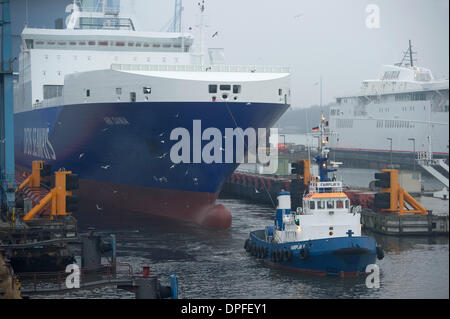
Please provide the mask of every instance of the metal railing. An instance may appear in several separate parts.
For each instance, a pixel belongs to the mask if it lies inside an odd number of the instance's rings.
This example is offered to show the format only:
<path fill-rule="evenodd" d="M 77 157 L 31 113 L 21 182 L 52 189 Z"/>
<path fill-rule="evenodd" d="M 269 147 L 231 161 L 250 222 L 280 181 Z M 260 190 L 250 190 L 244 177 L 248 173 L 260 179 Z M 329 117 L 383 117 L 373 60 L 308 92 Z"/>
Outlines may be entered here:
<path fill-rule="evenodd" d="M 194 65 L 196 64 L 188 65 L 152 64 L 111 64 L 111 70 L 128 71 L 163 71 L 186 72 L 227 72 L 250 73 L 290 73 L 289 67 L 279 66 L 267 66 L 233 65 Z"/>

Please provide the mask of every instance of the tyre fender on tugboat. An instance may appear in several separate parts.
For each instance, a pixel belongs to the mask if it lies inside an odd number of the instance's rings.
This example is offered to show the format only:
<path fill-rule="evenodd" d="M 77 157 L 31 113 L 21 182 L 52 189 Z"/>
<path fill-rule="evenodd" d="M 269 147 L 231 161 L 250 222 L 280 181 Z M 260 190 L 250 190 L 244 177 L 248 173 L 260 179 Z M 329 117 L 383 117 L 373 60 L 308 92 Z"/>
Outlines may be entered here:
<path fill-rule="evenodd" d="M 306 247 L 299 249 L 299 258 L 302 259 L 307 259 L 309 256 L 309 251 Z"/>
<path fill-rule="evenodd" d="M 380 260 L 384 258 L 384 252 L 381 246 L 376 246 L 376 250 L 377 258 Z"/>
<path fill-rule="evenodd" d="M 244 246 L 244 248 L 248 253 L 250 249 L 250 239 L 246 239 Z"/>

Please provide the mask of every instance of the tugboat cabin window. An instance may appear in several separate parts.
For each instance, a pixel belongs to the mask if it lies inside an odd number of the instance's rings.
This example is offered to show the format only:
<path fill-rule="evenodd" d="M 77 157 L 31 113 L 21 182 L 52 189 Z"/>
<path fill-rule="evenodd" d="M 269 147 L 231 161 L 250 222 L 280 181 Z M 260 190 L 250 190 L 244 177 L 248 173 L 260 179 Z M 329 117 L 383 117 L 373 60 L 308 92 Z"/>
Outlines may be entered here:
<path fill-rule="evenodd" d="M 217 93 L 217 85 L 209 85 L 209 93 Z"/>
<path fill-rule="evenodd" d="M 230 91 L 231 89 L 231 85 L 220 85 L 220 90 L 225 91 Z"/>
<path fill-rule="evenodd" d="M 342 200 L 337 200 L 336 203 L 336 208 L 343 208 L 344 206 L 344 204 Z"/>
<path fill-rule="evenodd" d="M 334 207 L 334 200 L 328 200 L 327 203 L 327 209 L 333 209 Z"/>
<path fill-rule="evenodd" d="M 314 201 L 310 201 L 309 204 L 309 208 L 311 209 L 315 209 L 315 202 Z"/>
<path fill-rule="evenodd" d="M 345 208 L 348 209 L 349 207 L 349 200 L 347 200 L 349 199 L 345 200 Z"/>
<path fill-rule="evenodd" d="M 234 94 L 238 94 L 241 93 L 241 85 L 233 85 L 233 92 Z"/>
<path fill-rule="evenodd" d="M 317 208 L 320 209 L 325 209 L 325 201 L 317 201 Z"/>

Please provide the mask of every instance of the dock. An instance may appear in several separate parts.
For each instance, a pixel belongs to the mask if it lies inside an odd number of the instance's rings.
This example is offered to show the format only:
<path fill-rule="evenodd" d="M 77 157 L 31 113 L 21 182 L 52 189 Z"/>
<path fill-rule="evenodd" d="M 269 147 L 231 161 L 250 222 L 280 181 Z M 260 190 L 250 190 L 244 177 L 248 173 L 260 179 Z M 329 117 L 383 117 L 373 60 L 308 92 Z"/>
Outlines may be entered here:
<path fill-rule="evenodd" d="M 387 212 L 380 210 L 375 207 L 375 192 L 352 189 L 343 189 L 353 206 L 361 206 L 361 223 L 363 228 L 380 234 L 398 236 L 424 236 L 449 235 L 449 216 L 448 201 L 440 199 L 424 196 L 416 197 L 427 209 L 427 214 L 425 215 L 410 213 L 404 214 L 400 214 L 393 212 Z M 266 205 L 273 205 L 276 201 L 276 194 L 283 189 L 291 192 L 293 205 L 299 204 L 300 199 L 294 196 L 298 192 L 290 187 L 294 176 L 287 176 L 265 175 L 255 173 L 243 172 L 235 172 L 225 183 L 221 196 L 227 197 L 239 198 Z"/>

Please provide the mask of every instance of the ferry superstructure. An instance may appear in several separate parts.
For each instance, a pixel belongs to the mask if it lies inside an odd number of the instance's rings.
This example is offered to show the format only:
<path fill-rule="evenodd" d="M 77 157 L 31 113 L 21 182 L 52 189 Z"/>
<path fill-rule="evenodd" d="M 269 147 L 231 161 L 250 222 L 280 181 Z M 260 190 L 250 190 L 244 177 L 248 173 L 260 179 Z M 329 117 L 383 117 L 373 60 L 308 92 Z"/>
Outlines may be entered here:
<path fill-rule="evenodd" d="M 19 77 L 15 85 L 15 157 L 18 170 L 29 170 L 32 160 L 46 160 L 55 170 L 62 167 L 69 168 L 80 175 L 80 210 L 98 210 L 98 216 L 108 214 L 108 221 L 121 223 L 132 219 L 136 215 L 157 215 L 193 222 L 207 226 L 225 228 L 230 226 L 232 216 L 223 205 L 216 205 L 215 201 L 225 180 L 240 163 L 172 163 L 169 154 L 175 142 L 169 138 L 174 128 L 184 128 L 193 136 L 193 122 L 199 119 L 203 128 L 217 128 L 224 135 L 225 128 L 270 128 L 290 106 L 290 69 L 283 67 L 243 66 L 219 64 L 199 64 L 199 54 L 193 50 L 194 37 L 190 34 L 181 32 L 150 32 L 136 31 L 132 20 L 121 16 L 119 10 L 93 10 L 87 6 L 93 1 L 74 1 L 72 14 L 67 20 L 67 29 L 39 29 L 26 27 L 22 33 L 23 46 L 19 58 Z"/>
<path fill-rule="evenodd" d="M 360 93 L 356 95 L 338 97 L 335 104 L 330 108 L 330 127 L 335 133 L 332 137 L 331 148 L 341 151 L 389 152 L 410 154 L 414 153 L 427 153 L 439 157 L 448 157 L 449 153 L 449 79 L 438 80 L 433 77 L 431 70 L 422 67 L 414 66 L 411 47 L 405 54 L 406 59 L 399 64 L 383 66 L 378 79 L 363 81 Z"/>

